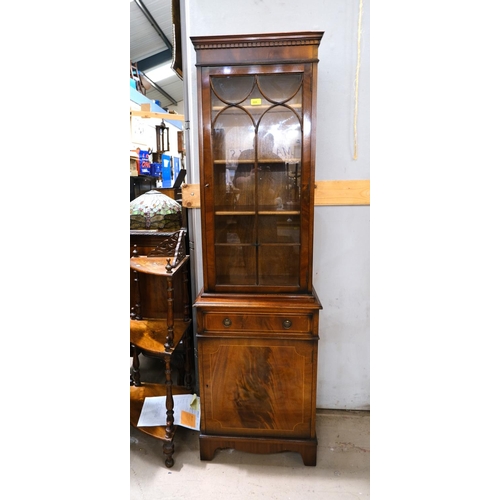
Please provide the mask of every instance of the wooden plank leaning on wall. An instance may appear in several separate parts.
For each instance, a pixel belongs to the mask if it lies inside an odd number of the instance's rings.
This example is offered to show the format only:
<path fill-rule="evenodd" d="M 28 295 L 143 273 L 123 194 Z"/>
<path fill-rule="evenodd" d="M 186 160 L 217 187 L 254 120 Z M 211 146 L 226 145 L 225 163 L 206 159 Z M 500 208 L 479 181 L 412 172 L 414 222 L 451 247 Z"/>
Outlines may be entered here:
<path fill-rule="evenodd" d="M 315 206 L 338 205 L 370 205 L 370 180 L 331 180 L 326 181 L 316 181 L 315 190 Z M 182 187 L 182 205 L 187 208 L 200 208 L 200 189 L 199 184 L 184 184 Z"/>

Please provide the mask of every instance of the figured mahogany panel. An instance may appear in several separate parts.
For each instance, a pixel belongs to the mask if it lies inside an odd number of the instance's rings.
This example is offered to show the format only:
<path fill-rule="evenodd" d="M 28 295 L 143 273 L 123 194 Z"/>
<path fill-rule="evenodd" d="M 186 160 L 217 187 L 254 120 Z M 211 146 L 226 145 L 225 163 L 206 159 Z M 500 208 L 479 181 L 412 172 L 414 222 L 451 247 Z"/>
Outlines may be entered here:
<path fill-rule="evenodd" d="M 315 398 L 315 364 L 317 345 L 315 341 L 262 341 L 250 339 L 212 339 L 202 338 L 198 344 L 202 384 L 200 388 L 203 395 L 203 431 L 212 434 L 249 436 L 263 436 L 270 435 L 278 437 L 292 436 L 305 438 L 314 436 L 314 416 L 310 410 Z"/>

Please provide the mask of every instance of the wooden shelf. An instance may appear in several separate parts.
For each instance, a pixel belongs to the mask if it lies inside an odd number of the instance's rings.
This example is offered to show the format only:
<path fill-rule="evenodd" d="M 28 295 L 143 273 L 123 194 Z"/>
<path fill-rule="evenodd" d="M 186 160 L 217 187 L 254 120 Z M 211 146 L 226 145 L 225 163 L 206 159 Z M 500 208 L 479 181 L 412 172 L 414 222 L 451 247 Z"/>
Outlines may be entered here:
<path fill-rule="evenodd" d="M 272 159 L 258 158 L 257 163 L 261 164 L 265 163 L 266 164 L 289 164 L 294 165 L 301 162 L 299 158 L 283 159 Z M 214 160 L 214 164 L 218 165 L 235 164 L 254 164 L 256 160 L 250 159 L 246 159 L 242 160 Z"/>
<path fill-rule="evenodd" d="M 300 213 L 299 211 L 287 210 L 282 210 L 260 211 L 231 211 L 223 210 L 221 211 L 217 210 L 214 215 L 229 216 L 242 215 L 246 216 L 250 216 L 258 214 L 259 215 L 275 215 L 284 216 L 295 215 L 299 215 Z"/>
<path fill-rule="evenodd" d="M 176 269 L 181 267 L 189 258 L 189 256 L 184 257 L 180 262 L 176 263 L 173 261 L 174 257 L 167 257 L 163 256 L 159 257 L 137 256 L 132 256 L 130 262 L 130 266 L 131 270 L 140 271 L 138 272 L 160 276 L 166 276 L 168 272 L 166 268 L 169 259 L 171 265 L 175 265 Z"/>
<path fill-rule="evenodd" d="M 165 385 L 163 384 L 142 383 L 142 386 L 137 387 L 133 386 L 130 387 L 130 422 L 134 427 L 138 428 L 143 432 L 151 436 L 164 441 L 170 440 L 166 436 L 166 425 L 162 426 L 142 427 L 137 426 L 144 402 L 146 397 L 166 396 Z M 172 386 L 172 395 L 191 394 L 191 391 L 178 386 Z M 174 434 L 175 432 L 175 428 L 178 426 L 174 426 Z M 170 437 L 173 439 L 174 435 Z"/>
<path fill-rule="evenodd" d="M 190 327 L 193 320 L 186 321 L 179 319 L 175 319 L 173 329 L 174 336 L 172 345 L 166 352 L 165 345 L 167 337 L 167 323 L 166 319 L 141 319 L 143 320 L 130 319 L 130 342 L 139 348 L 153 355 L 171 354 L 177 347 Z"/>
<path fill-rule="evenodd" d="M 185 115 L 158 112 L 143 110 L 130 110 L 130 116 L 136 116 L 144 118 L 156 118 L 168 120 L 173 121 L 185 121 Z"/>
<path fill-rule="evenodd" d="M 256 111 L 263 112 L 272 108 L 273 108 L 272 113 L 286 113 L 291 108 L 295 110 L 302 110 L 302 103 L 285 104 L 287 103 L 275 105 L 275 104 L 241 105 L 226 105 L 224 106 L 220 105 L 212 106 L 212 111 L 220 111 L 224 109 L 226 114 L 238 114 L 238 110 L 244 109 L 251 113 L 252 111 Z"/>

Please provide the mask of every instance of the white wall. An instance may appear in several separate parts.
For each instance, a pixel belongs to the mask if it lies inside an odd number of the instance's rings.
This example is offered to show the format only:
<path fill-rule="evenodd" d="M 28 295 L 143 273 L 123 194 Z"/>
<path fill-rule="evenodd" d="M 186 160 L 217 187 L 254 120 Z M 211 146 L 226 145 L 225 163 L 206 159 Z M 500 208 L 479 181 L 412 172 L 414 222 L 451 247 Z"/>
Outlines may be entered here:
<path fill-rule="evenodd" d="M 268 0 L 218 0 L 214 3 L 203 0 L 186 0 L 183 7 L 186 23 L 184 38 L 184 72 L 187 89 L 184 114 L 190 122 L 187 141 L 189 170 L 187 182 L 199 183 L 199 163 L 198 159 L 195 52 L 189 39 L 190 36 L 228 34 L 320 30 L 325 32 L 319 49 L 316 180 L 369 179 L 369 0 L 364 0 L 359 90 L 358 139 L 358 159 L 353 161 L 353 128 L 355 79 L 357 55 L 358 0 L 288 0 L 284 1 Z M 317 408 L 340 409 L 369 409 L 370 402 L 369 353 L 369 247 L 370 209 L 366 206 L 316 207 L 314 234 L 314 285 L 323 307 L 320 316 L 320 327 Z M 198 291 L 202 286 L 200 218 L 199 210 L 192 210 L 191 232 L 194 251 L 193 259 Z"/>

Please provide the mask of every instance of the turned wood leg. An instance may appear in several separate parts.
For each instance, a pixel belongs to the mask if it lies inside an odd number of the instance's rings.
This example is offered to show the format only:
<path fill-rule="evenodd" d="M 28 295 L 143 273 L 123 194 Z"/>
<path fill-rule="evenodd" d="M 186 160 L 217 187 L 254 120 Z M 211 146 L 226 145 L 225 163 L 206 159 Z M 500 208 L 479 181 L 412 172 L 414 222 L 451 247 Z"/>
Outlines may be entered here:
<path fill-rule="evenodd" d="M 166 350 L 172 347 L 173 343 L 174 335 L 174 295 L 173 278 L 170 274 L 167 277 L 167 336 L 165 346 Z"/>
<path fill-rule="evenodd" d="M 168 441 L 163 444 L 163 453 L 166 455 L 165 464 L 167 468 L 171 468 L 174 464 L 173 454 L 174 452 L 174 448 L 175 448 L 173 440 L 169 441 Z"/>
<path fill-rule="evenodd" d="M 172 467 L 174 463 L 173 457 L 174 449 L 173 436 L 174 438 L 174 417 L 172 383 L 172 373 L 170 360 L 170 356 L 168 354 L 165 358 L 166 392 L 166 441 L 163 446 L 163 451 L 166 456 L 165 463 L 167 467 Z"/>

